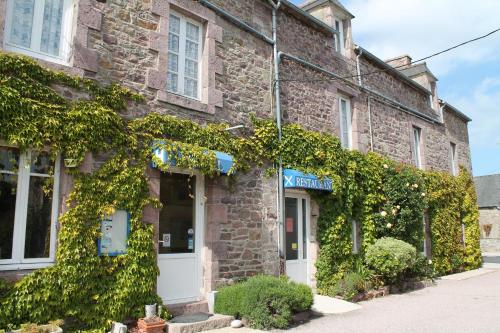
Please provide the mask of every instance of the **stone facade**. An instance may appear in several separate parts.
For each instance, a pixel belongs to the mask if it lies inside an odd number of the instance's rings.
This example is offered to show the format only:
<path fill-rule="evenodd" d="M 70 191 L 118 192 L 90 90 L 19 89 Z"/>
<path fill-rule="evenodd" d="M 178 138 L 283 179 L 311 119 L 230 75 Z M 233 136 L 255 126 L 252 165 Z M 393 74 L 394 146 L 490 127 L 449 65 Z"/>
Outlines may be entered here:
<path fill-rule="evenodd" d="M 196 1 L 188 0 L 106 0 L 76 0 L 73 40 L 73 55 L 67 67 L 40 60 L 44 66 L 95 79 L 104 84 L 114 80 L 146 96 L 146 106 L 132 108 L 123 116 L 128 118 L 141 117 L 151 112 L 173 115 L 202 123 L 223 122 L 232 125 L 250 125 L 250 113 L 263 118 L 273 118 L 273 54 L 271 45 Z M 282 81 L 281 97 L 284 122 L 298 123 L 308 129 L 340 135 L 340 122 L 338 97 L 340 93 L 351 99 L 353 139 L 353 148 L 366 152 L 373 150 L 401 162 L 413 163 L 412 126 L 422 128 L 422 156 L 425 169 L 450 171 L 449 142 L 457 143 L 459 163 L 471 170 L 467 122 L 450 111 L 444 112 L 444 123 L 429 121 L 415 115 L 385 98 L 371 94 L 358 85 L 355 47 L 352 41 L 350 17 L 345 19 L 346 53 L 342 55 L 333 49 L 333 31 L 311 19 L 307 13 L 283 4 L 278 13 L 278 46 L 280 50 L 308 61 L 345 79 L 339 79 L 284 58 L 280 67 Z M 203 253 L 203 287 L 207 292 L 228 280 L 246 277 L 259 273 L 275 274 L 279 273 L 277 209 L 277 181 L 275 177 L 265 177 L 262 170 L 253 170 L 248 174 L 236 176 L 236 183 L 229 184 L 224 176 L 206 180 L 205 245 Z M 168 25 L 170 11 L 180 12 L 201 23 L 204 29 L 201 75 L 202 91 L 200 101 L 169 93 L 166 88 Z M 362 73 L 380 72 L 363 78 L 362 84 L 399 103 L 430 117 L 439 118 L 439 112 L 430 106 L 428 93 L 411 85 L 399 75 L 386 70 L 381 64 L 364 57 L 359 57 Z M 265 35 L 271 37 L 271 8 L 265 0 L 212 0 L 213 3 Z M 314 261 L 317 251 L 315 236 L 318 208 L 312 203 L 310 257 Z M 149 173 L 152 196 L 159 196 L 159 172 L 151 169 Z M 145 211 L 144 218 L 146 222 L 158 225 L 159 212 L 151 208 Z M 3 38 L 6 0 L 0 2 L 0 43 Z M 65 176 L 61 182 L 61 201 L 71 189 L 71 179 Z M 325 14 L 325 24 L 331 24 Z"/>
<path fill-rule="evenodd" d="M 500 209 L 495 207 L 493 208 L 480 208 L 480 220 L 479 218 L 481 237 L 481 250 L 484 252 L 500 252 Z"/>

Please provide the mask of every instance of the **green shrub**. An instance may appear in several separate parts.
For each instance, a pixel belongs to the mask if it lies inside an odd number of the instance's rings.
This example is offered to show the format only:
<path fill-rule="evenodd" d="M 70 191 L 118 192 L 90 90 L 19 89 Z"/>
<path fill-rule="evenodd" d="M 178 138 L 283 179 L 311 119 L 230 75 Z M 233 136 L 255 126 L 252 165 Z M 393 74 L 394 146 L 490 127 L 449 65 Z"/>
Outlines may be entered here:
<path fill-rule="evenodd" d="M 294 313 L 309 310 L 313 302 L 313 297 L 311 289 L 307 286 L 289 281 L 285 278 L 280 278 L 262 275 L 253 277 L 244 282 L 221 288 L 216 297 L 215 308 L 215 312 L 244 318 L 248 320 L 251 327 L 260 329 L 281 328 L 285 328 L 289 325 Z"/>
<path fill-rule="evenodd" d="M 5 280 L 0 278 L 0 298 L 3 298 L 12 288 L 12 283 L 9 282 Z"/>
<path fill-rule="evenodd" d="M 418 253 L 416 258 L 415 263 L 407 272 L 405 277 L 411 278 L 424 279 L 434 278 L 436 275 L 431 260 L 430 260 L 422 254 Z"/>
<path fill-rule="evenodd" d="M 374 269 L 377 274 L 380 274 L 386 283 L 395 283 L 401 278 L 406 271 L 414 266 L 416 259 L 417 251 L 413 246 L 403 241 L 388 237 L 386 237 L 378 240 L 372 245 L 367 248 L 365 259 L 368 266 Z"/>

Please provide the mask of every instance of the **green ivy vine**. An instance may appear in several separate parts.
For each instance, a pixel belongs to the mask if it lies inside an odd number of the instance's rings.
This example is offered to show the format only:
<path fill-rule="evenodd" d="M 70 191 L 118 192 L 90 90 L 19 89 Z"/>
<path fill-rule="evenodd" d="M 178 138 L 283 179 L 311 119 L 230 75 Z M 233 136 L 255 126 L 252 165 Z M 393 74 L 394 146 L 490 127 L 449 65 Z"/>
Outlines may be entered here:
<path fill-rule="evenodd" d="M 264 166 L 266 160 L 277 165 L 281 157 L 284 166 L 332 179 L 334 191 L 330 193 L 310 193 L 321 209 L 318 224 L 319 256 L 316 265 L 319 291 L 328 295 L 330 287 L 352 268 L 357 257 L 352 255 L 351 229 L 353 220 L 360 224 L 362 248 L 358 257 L 362 258 L 364 249 L 378 238 L 388 236 L 399 238 L 420 248 L 422 244 L 422 216 L 427 209 L 431 218 L 434 267 L 441 273 L 478 267 L 480 263 L 478 215 L 471 177 L 464 169 L 458 178 L 443 173 L 423 172 L 410 166 L 399 164 L 377 154 L 344 150 L 336 137 L 328 134 L 308 131 L 295 124 L 287 124 L 282 128 L 283 138 L 279 142 L 275 123 L 269 119 L 253 119 L 253 131 L 241 137 L 231 135 L 224 124 L 210 124 L 203 126 L 189 120 L 153 113 L 139 119 L 127 120 L 119 114 L 130 105 L 143 102 L 141 96 L 115 84 L 103 88 L 91 80 L 78 78 L 45 69 L 29 58 L 0 53 L 0 139 L 24 149 L 39 149 L 50 147 L 53 156 L 60 154 L 81 163 L 89 152 L 106 156 L 104 163 L 90 173 L 74 170 L 68 171 L 74 178 L 74 187 L 66 203 L 66 210 L 59 218 L 58 245 L 56 263 L 49 268 L 38 270 L 19 281 L 0 301 L 0 327 L 27 322 L 43 323 L 59 318 L 71 318 L 80 323 L 82 329 L 107 329 L 112 321 L 140 317 L 144 304 L 161 301 L 156 294 L 155 285 L 158 272 L 152 226 L 142 222 L 142 210 L 149 205 L 160 207 L 159 201 L 151 199 L 148 188 L 147 168 L 152 161 L 162 171 L 170 167 L 154 156 L 153 148 L 163 148 L 179 167 L 194 168 L 209 176 L 217 175 L 214 150 L 223 151 L 234 156 L 233 174 Z M 100 236 L 100 219 L 118 209 L 127 210 L 131 216 L 131 230 L 127 254 L 117 257 L 99 257 L 95 240 Z M 458 230 L 464 223 L 467 243 L 459 249 Z M 68 91 L 79 97 L 75 99 L 64 98 Z"/>

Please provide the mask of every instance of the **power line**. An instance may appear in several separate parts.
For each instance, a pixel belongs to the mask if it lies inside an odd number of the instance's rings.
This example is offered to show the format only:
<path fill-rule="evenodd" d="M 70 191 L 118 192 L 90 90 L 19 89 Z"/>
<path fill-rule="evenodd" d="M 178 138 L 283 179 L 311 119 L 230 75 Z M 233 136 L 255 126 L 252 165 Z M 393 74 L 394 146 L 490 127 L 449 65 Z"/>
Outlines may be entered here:
<path fill-rule="evenodd" d="M 349 79 L 353 78 L 364 77 L 375 74 L 380 73 L 386 72 L 391 70 L 395 70 L 399 68 L 408 66 L 408 64 L 404 64 L 386 69 L 378 70 L 366 73 L 362 73 L 358 75 L 354 75 L 337 78 L 317 79 L 280 79 L 280 81 L 285 81 L 308 82 L 316 82 L 336 80 L 343 79 Z M 410 65 L 432 58 L 460 47 L 473 42 L 483 39 L 500 31 L 500 28 L 498 28 L 484 35 L 465 41 L 443 50 L 430 55 L 410 62 Z"/>

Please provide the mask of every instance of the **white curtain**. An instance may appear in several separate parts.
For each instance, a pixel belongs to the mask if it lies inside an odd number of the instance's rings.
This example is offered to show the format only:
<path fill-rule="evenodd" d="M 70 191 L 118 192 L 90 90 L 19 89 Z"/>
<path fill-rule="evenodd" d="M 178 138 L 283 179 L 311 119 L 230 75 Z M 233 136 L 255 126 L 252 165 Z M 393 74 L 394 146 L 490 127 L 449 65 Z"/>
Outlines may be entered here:
<path fill-rule="evenodd" d="M 9 41 L 13 44 L 24 47 L 29 48 L 31 47 L 31 39 L 33 20 L 33 16 L 34 10 L 35 0 L 15 0 L 13 3 L 13 7 L 10 36 Z"/>
<path fill-rule="evenodd" d="M 40 50 L 43 52 L 58 56 L 59 55 L 59 51 L 61 35 L 62 18 L 63 10 L 64 0 L 45 0 L 43 16 L 42 34 L 41 39 Z"/>

